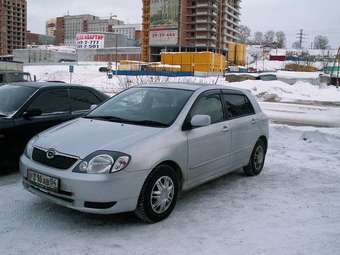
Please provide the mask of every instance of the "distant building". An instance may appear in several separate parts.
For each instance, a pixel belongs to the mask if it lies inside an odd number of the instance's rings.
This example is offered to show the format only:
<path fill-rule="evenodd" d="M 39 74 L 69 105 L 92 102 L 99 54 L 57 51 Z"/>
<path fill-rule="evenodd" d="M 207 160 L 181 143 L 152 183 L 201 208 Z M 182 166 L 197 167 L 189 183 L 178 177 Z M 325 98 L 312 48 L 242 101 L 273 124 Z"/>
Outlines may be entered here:
<path fill-rule="evenodd" d="M 13 50 L 15 49 L 26 48 L 26 41 L 27 19 L 27 0 L 0 0 L 0 55 L 12 54 Z"/>
<path fill-rule="evenodd" d="M 125 25 L 120 25 L 112 26 L 110 31 L 108 32 L 113 32 L 117 34 L 121 34 L 127 36 L 127 38 L 135 40 L 137 40 L 136 37 L 136 31 L 140 31 L 141 29 L 141 25 L 137 24 L 123 24 Z"/>
<path fill-rule="evenodd" d="M 76 50 L 72 48 L 63 47 L 47 46 L 37 46 L 32 48 L 22 49 L 17 49 L 13 51 L 14 61 L 22 62 L 26 64 L 33 64 L 50 63 L 73 62 L 77 62 L 77 57 Z"/>
<path fill-rule="evenodd" d="M 141 30 L 136 30 L 135 33 L 135 39 L 137 42 L 140 47 L 142 44 L 142 42 L 143 34 Z"/>
<path fill-rule="evenodd" d="M 124 24 L 124 22 L 112 16 L 109 18 L 102 18 L 88 14 L 83 15 L 69 15 L 61 17 L 56 18 L 56 29 L 55 33 L 57 46 L 58 45 L 76 46 L 76 35 L 80 33 L 112 33 L 125 35 L 129 39 L 135 40 L 136 36 L 136 31 L 141 30 L 141 25 L 135 24 Z"/>
<path fill-rule="evenodd" d="M 64 45 L 69 46 L 74 46 L 76 43 L 76 35 L 79 33 L 84 32 L 88 32 L 89 22 L 100 18 L 97 17 L 92 15 L 85 14 L 87 15 L 72 15 L 64 16 Z"/>
<path fill-rule="evenodd" d="M 57 19 L 55 18 L 51 18 L 53 19 L 49 19 L 46 23 L 46 35 L 51 36 L 56 36 L 57 23 Z"/>
<path fill-rule="evenodd" d="M 26 35 L 26 39 L 27 45 L 54 45 L 55 43 L 55 38 L 54 36 L 50 36 L 41 34 L 33 33 L 29 31 L 27 31 Z"/>
<path fill-rule="evenodd" d="M 87 32 L 114 32 L 113 29 L 113 27 L 119 26 L 124 24 L 124 22 L 120 20 L 112 18 L 106 19 L 97 18 L 93 20 L 90 20 L 88 23 L 88 27 Z"/>
<path fill-rule="evenodd" d="M 139 47 L 117 47 L 119 48 L 112 47 L 114 48 L 92 49 L 79 49 L 77 50 L 78 58 L 78 62 L 87 61 L 112 62 L 124 60 L 128 60 L 139 61 L 141 60 L 141 48 Z"/>
<path fill-rule="evenodd" d="M 56 41 L 56 45 L 64 45 L 65 39 L 65 21 L 64 17 L 57 17 L 56 20 L 56 29 L 55 33 Z"/>

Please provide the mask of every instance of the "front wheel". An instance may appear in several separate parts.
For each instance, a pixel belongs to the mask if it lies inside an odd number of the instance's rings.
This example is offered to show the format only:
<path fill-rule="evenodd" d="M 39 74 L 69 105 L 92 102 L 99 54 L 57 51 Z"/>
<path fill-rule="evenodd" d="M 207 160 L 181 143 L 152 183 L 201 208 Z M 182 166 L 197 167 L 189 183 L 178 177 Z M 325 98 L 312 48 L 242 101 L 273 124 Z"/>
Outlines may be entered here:
<path fill-rule="evenodd" d="M 155 169 L 147 179 L 142 189 L 135 214 L 142 220 L 148 223 L 153 223 L 158 222 L 166 218 L 170 215 L 174 208 L 177 200 L 179 185 L 178 178 L 175 171 L 172 167 L 165 165 L 160 165 Z"/>
<path fill-rule="evenodd" d="M 266 154 L 266 148 L 265 143 L 261 140 L 259 140 L 256 144 L 254 148 L 248 165 L 244 167 L 244 171 L 247 176 L 256 176 L 260 174 L 261 173 L 264 166 Z"/>

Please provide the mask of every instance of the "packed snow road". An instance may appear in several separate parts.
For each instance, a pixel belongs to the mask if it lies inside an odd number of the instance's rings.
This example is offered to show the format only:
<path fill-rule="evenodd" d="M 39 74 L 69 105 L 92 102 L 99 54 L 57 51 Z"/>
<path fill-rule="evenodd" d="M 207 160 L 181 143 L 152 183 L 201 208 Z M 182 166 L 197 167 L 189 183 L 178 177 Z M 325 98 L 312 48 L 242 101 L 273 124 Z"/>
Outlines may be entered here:
<path fill-rule="evenodd" d="M 340 129 L 329 129 L 305 127 L 292 127 L 280 125 L 272 125 L 270 146 L 266 165 L 262 175 L 254 178 L 247 178 L 239 171 L 204 185 L 182 195 L 172 216 L 163 222 L 152 225 L 143 224 L 130 215 L 106 216 L 89 215 L 63 208 L 29 194 L 23 190 L 18 175 L 0 176 L 0 254 L 170 254 L 266 254 L 270 255 L 297 254 L 339 254 L 340 246 Z"/>

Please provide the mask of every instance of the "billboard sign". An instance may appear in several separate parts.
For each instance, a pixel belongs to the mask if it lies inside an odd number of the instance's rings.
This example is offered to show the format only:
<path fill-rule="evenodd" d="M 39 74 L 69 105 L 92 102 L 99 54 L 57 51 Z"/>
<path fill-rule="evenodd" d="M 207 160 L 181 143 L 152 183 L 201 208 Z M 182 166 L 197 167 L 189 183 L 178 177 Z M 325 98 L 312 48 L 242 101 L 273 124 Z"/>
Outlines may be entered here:
<path fill-rule="evenodd" d="M 77 34 L 76 39 L 76 45 L 78 49 L 99 49 L 104 48 L 105 36 L 104 34 Z"/>
<path fill-rule="evenodd" d="M 170 30 L 154 30 L 150 31 L 150 45 L 154 46 L 173 45 L 177 45 L 178 41 L 178 30 L 174 29 Z"/>
<path fill-rule="evenodd" d="M 150 29 L 150 46 L 156 46 L 177 45 L 178 41 L 178 29 L 179 7 L 179 0 L 151 0 Z"/>

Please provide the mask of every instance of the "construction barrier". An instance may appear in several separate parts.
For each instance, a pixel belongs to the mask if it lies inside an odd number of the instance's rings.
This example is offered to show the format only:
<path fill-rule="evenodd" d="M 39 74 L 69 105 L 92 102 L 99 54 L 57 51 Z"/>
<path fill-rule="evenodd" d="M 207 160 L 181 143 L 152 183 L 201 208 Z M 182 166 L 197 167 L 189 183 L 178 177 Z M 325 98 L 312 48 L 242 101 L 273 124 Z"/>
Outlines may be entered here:
<path fill-rule="evenodd" d="M 238 43 L 230 42 L 228 44 L 227 42 L 228 54 L 228 58 L 227 56 L 228 64 L 233 65 L 237 65 L 244 66 L 246 65 L 247 53 L 246 48 L 247 50 L 247 45 Z"/>
<path fill-rule="evenodd" d="M 166 53 L 161 53 L 161 64 L 166 65 L 173 65 L 180 66 L 180 71 L 183 72 L 193 72 L 191 73 L 197 72 L 216 73 L 220 72 L 220 73 L 224 72 L 225 68 L 225 56 L 216 53 L 210 52 L 168 52 Z"/>

